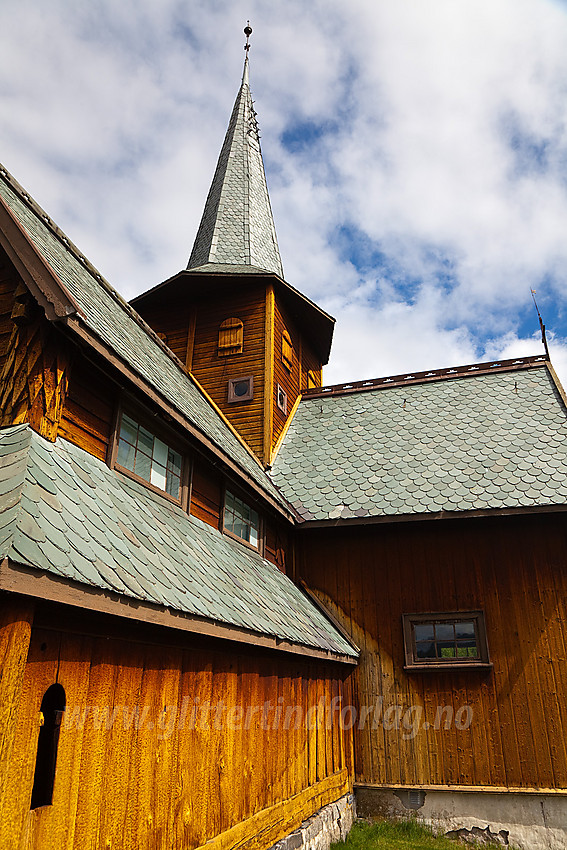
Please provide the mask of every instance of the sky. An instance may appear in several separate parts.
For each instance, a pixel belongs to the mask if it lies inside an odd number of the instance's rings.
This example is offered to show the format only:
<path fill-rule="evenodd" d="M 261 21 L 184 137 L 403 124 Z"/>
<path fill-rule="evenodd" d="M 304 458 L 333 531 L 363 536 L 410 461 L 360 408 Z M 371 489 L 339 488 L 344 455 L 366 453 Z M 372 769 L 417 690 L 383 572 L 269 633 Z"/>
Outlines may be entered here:
<path fill-rule="evenodd" d="M 552 362 L 567 385 L 567 2 L 556 0 L 316 0 L 89 0 L 1 0 L 0 55 L 0 160 L 122 295 L 129 299 L 186 267 L 242 73 L 245 23 L 251 22 L 250 81 L 260 126 L 267 178 L 286 280 L 337 318 L 333 349 L 323 380 L 326 384 L 543 353 L 532 288 L 547 327 Z"/>

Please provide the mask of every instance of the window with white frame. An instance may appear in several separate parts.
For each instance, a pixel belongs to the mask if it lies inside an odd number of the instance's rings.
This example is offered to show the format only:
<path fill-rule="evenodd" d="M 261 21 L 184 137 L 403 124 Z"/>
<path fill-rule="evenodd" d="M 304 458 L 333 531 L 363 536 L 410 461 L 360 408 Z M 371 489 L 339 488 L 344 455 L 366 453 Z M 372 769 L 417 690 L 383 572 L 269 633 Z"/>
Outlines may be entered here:
<path fill-rule="evenodd" d="M 259 527 L 260 523 L 258 513 L 243 501 L 232 493 L 227 490 L 225 496 L 225 501 L 223 519 L 223 525 L 225 530 L 255 547 L 259 547 Z"/>
<path fill-rule="evenodd" d="M 176 499 L 180 499 L 182 458 L 180 454 L 146 428 L 123 412 L 120 425 L 116 463 Z"/>

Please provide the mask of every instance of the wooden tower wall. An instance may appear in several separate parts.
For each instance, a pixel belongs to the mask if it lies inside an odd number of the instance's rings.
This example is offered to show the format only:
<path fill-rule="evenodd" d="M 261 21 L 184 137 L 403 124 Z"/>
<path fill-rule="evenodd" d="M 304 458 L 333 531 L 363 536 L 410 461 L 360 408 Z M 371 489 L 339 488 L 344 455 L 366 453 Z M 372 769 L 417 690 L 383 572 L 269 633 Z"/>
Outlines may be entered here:
<path fill-rule="evenodd" d="M 227 418 L 257 455 L 262 459 L 263 453 L 264 399 L 265 377 L 266 289 L 264 285 L 255 286 L 251 284 L 244 290 L 227 290 L 223 294 L 217 293 L 212 301 L 200 302 L 195 306 L 195 323 L 194 340 L 188 366 L 192 372 Z M 221 356 L 218 351 L 219 328 L 222 322 L 230 318 L 237 318 L 243 322 L 243 353 Z M 249 376 L 254 378 L 254 396 L 252 400 L 232 403 L 228 403 L 228 380 Z"/>
<path fill-rule="evenodd" d="M 563 788 L 567 787 L 567 545 L 564 514 L 425 522 L 399 523 L 362 528 L 313 530 L 298 535 L 298 568 L 305 581 L 326 602 L 362 650 L 355 686 L 358 706 L 378 707 L 374 729 L 374 715 L 355 727 L 356 782 L 372 785 L 418 787 L 457 785 L 490 788 Z M 467 611 L 484 609 L 492 670 L 405 672 L 402 613 Z M 445 717 L 436 724 L 437 708 L 449 706 L 455 718 L 460 707 L 469 705 L 473 713 L 471 728 L 459 729 L 453 721 L 445 730 Z M 423 713 L 418 733 L 412 737 L 411 706 Z M 396 723 L 396 706 L 403 711 Z"/>
<path fill-rule="evenodd" d="M 8 669 L 17 684 L 7 705 L 12 719 L 11 759 L 0 762 L 2 781 L 0 844 L 4 850 L 56 847 L 61 850 L 107 847 L 128 850 L 207 847 L 211 850 L 239 847 L 263 850 L 299 826 L 302 820 L 352 789 L 349 773 L 351 762 L 350 733 L 340 732 L 336 705 L 332 724 L 321 708 L 318 724 L 316 705 L 328 706 L 345 695 L 344 668 L 304 657 L 262 652 L 225 643 L 200 642 L 187 637 L 175 645 L 173 635 L 158 640 L 154 631 L 108 629 L 108 620 L 94 621 L 80 614 L 69 631 L 61 629 L 62 611 L 39 616 L 26 654 L 26 618 L 6 624 Z M 30 811 L 42 695 L 56 681 L 66 690 L 66 710 L 60 733 L 53 803 Z M 279 706 L 284 720 L 275 721 Z"/>

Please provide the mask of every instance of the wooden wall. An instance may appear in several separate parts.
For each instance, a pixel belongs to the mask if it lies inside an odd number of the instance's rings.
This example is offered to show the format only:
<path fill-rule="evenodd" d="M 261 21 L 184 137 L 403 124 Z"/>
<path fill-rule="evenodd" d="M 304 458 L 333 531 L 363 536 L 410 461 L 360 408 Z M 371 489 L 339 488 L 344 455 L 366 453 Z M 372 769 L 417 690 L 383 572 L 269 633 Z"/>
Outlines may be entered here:
<path fill-rule="evenodd" d="M 202 458 L 196 457 L 192 465 L 190 511 L 192 515 L 216 528 L 222 528 L 222 511 L 225 485 L 223 476 Z M 278 566 L 283 572 L 287 571 L 292 559 L 292 528 L 262 512 L 262 507 L 250 500 L 250 504 L 257 509 L 261 517 L 261 543 L 260 552 L 265 558 Z M 239 493 L 238 487 L 235 492 Z"/>
<path fill-rule="evenodd" d="M 322 374 L 321 364 L 310 348 L 308 342 L 298 330 L 280 300 L 276 299 L 275 305 L 274 334 L 274 367 L 272 449 L 275 446 L 288 420 L 300 392 L 308 388 L 308 374 L 311 370 L 316 386 L 321 386 Z M 282 339 L 284 331 L 288 333 L 292 341 L 294 352 L 293 364 L 291 370 L 285 365 L 282 359 Z M 278 383 L 288 395 L 287 415 L 285 417 L 277 405 L 277 387 Z"/>
<path fill-rule="evenodd" d="M 330 607 L 362 650 L 355 686 L 358 707 L 379 705 L 374 730 L 371 719 L 355 729 L 356 781 L 380 785 L 444 785 L 567 788 L 567 543 L 564 514 L 535 516 L 405 523 L 301 532 L 298 541 L 298 569 L 305 580 Z M 402 613 L 480 609 L 484 609 L 492 671 L 403 672 Z M 454 716 L 468 704 L 474 715 L 469 729 L 445 728 L 446 713 L 435 729 L 437 707 L 450 706 Z M 396 705 L 403 707 L 402 722 L 396 724 Z M 413 722 L 420 711 L 424 714 L 417 727 Z"/>
<path fill-rule="evenodd" d="M 59 435 L 104 461 L 107 457 L 108 448 L 118 401 L 118 390 L 116 385 L 84 357 L 76 356 L 70 378 L 66 400 L 59 428 Z"/>
<path fill-rule="evenodd" d="M 264 393 L 265 310 L 265 287 L 251 284 L 245 290 L 216 296 L 213 302 L 197 305 L 193 350 L 190 368 L 196 378 L 257 455 L 261 458 L 263 453 Z M 235 317 L 243 321 L 243 353 L 224 356 L 218 356 L 218 329 L 224 320 Z M 250 401 L 228 403 L 228 380 L 252 375 L 254 379 L 254 398 Z"/>
<path fill-rule="evenodd" d="M 285 710 L 297 706 L 305 719 L 310 706 L 328 705 L 343 693 L 344 667 L 311 659 L 239 648 L 236 644 L 194 642 L 184 634 L 178 645 L 142 641 L 125 632 L 124 638 L 62 631 L 60 614 L 52 628 L 34 628 L 24 675 L 11 760 L 3 763 L 6 793 L 1 805 L 0 846 L 5 850 L 26 848 L 150 850 L 199 847 L 219 835 L 209 850 L 220 850 L 232 846 L 266 849 L 316 810 L 349 791 L 349 735 L 341 733 L 337 722 L 327 724 L 327 714 L 321 714 L 320 724 L 296 723 L 296 712 L 289 714 L 286 729 Z M 40 705 L 46 689 L 57 681 L 66 690 L 67 708 L 60 735 L 53 804 L 30 811 Z M 275 721 L 278 707 L 282 709 L 284 721 Z M 242 707 L 228 716 L 225 708 Z M 212 708 L 198 714 L 197 709 L 211 704 Z"/>
<path fill-rule="evenodd" d="M 274 328 L 274 371 L 272 449 L 276 443 L 288 419 L 300 391 L 301 359 L 301 343 L 300 336 L 294 325 L 290 320 L 283 306 L 277 299 L 275 303 Z M 291 370 L 284 363 L 282 357 L 282 341 L 284 330 L 288 333 L 292 342 L 294 355 Z M 287 406 L 287 413 L 285 416 L 277 406 L 277 387 L 278 383 L 288 395 Z"/>

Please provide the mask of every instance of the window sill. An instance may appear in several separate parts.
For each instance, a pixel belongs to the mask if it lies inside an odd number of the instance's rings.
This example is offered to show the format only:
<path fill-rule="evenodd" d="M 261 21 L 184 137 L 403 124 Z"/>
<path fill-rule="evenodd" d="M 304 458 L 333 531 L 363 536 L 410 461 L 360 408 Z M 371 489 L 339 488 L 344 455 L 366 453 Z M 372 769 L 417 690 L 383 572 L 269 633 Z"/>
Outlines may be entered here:
<path fill-rule="evenodd" d="M 259 554 L 259 544 L 255 545 L 247 541 L 223 527 L 222 533 L 233 540 L 234 540 L 256 553 Z"/>
<path fill-rule="evenodd" d="M 458 663 L 448 662 L 446 663 L 436 663 L 408 664 L 404 665 L 403 669 L 407 672 L 437 672 L 444 671 L 483 670 L 488 672 L 494 668 L 492 662 L 464 662 Z"/>
<path fill-rule="evenodd" d="M 160 488 L 128 469 L 116 463 L 114 469 L 129 478 L 157 494 L 165 498 L 176 505 L 181 506 L 181 498 L 176 498 L 172 496 L 164 490 Z"/>

